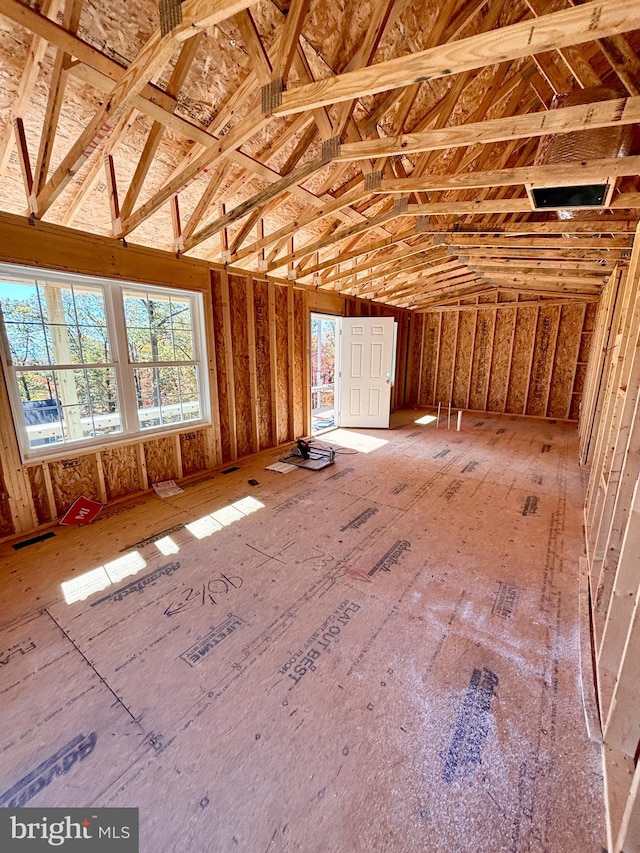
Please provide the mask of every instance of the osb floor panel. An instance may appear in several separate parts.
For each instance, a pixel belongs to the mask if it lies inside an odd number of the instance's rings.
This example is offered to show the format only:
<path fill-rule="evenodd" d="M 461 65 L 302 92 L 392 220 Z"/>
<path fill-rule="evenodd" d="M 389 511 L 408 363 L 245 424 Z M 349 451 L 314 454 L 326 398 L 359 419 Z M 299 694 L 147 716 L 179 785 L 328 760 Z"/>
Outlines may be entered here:
<path fill-rule="evenodd" d="M 587 737 L 579 679 L 578 560 L 582 552 L 583 479 L 578 467 L 576 426 L 497 416 L 465 416 L 461 433 L 413 423 L 420 413 L 402 412 L 388 431 L 349 431 L 359 440 L 377 440 L 371 453 L 343 449 L 330 468 L 281 475 L 263 469 L 279 456 L 273 450 L 187 488 L 182 495 L 163 500 L 154 496 L 110 510 L 86 528 L 56 528 L 56 537 L 16 551 L 1 545 L 3 602 L 0 662 L 3 717 L 0 752 L 0 805 L 131 806 L 140 808 L 141 851 L 220 851 L 332 853 L 342 851 L 601 853 L 605 836 L 600 749 Z M 68 606 L 61 595 L 60 583 L 135 550 L 143 559 L 139 572 Z M 234 522 L 199 540 L 184 526 L 249 495 L 265 505 L 248 515 L 228 510 Z M 169 534 L 178 551 L 163 557 L 154 542 Z"/>

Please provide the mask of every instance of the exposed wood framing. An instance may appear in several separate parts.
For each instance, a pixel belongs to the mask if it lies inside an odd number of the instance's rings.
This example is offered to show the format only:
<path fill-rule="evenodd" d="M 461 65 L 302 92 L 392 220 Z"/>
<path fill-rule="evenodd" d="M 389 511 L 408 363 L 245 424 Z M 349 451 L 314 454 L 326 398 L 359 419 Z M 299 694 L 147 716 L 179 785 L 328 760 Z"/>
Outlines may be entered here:
<path fill-rule="evenodd" d="M 636 29 L 640 23 L 640 15 L 633 0 L 617 0 L 606 4 L 592 2 L 570 9 L 549 14 L 532 21 L 526 21 L 409 56 L 388 61 L 366 69 L 346 73 L 337 77 L 304 86 L 283 96 L 282 106 L 273 111 L 277 114 L 286 115 L 314 107 L 357 98 L 465 71 L 471 71 L 493 63 L 497 55 L 502 60 L 519 58 Z"/>
<path fill-rule="evenodd" d="M 608 848 L 616 852 L 637 849 L 638 774 L 634 772 L 640 740 L 640 704 L 638 692 L 637 662 L 640 651 L 640 575 L 638 531 L 640 527 L 640 423 L 638 417 L 638 405 L 640 398 L 640 354 L 638 325 L 640 308 L 640 237 L 638 233 L 629 267 L 620 284 L 622 295 L 617 295 L 617 281 L 613 280 L 601 304 L 593 339 L 580 432 L 583 458 L 592 457 L 585 517 L 592 602 L 600 716 L 603 722 L 603 751 L 608 830 Z M 603 405 L 603 388 L 607 389 Z"/>

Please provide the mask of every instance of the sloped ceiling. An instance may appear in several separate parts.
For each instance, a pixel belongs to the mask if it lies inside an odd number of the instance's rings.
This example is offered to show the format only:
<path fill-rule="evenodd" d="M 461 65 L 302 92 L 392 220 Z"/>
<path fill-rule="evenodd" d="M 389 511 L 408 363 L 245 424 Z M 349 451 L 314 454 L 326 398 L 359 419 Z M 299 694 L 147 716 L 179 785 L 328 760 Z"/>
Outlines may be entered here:
<path fill-rule="evenodd" d="M 452 303 L 467 297 L 594 300 L 616 264 L 625 262 L 639 216 L 640 4 L 635 0 L 489 0 L 258 0 L 160 0 L 79 0 L 0 0 L 0 107 L 4 122 L 0 144 L 0 208 L 86 231 L 264 273 L 314 287 L 416 309 Z M 608 180 L 613 189 L 602 207 L 569 215 L 533 211 L 526 187 Z M 550 141 L 560 135 L 568 143 L 561 158 L 549 156 Z"/>

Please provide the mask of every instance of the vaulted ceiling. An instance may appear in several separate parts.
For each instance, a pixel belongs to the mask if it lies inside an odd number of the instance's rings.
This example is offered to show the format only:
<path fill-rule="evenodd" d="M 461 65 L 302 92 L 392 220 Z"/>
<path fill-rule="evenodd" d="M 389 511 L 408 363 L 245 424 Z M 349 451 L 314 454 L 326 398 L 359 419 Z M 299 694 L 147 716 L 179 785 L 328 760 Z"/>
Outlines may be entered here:
<path fill-rule="evenodd" d="M 0 141 L 0 209 L 123 240 L 164 249 L 333 291 L 416 309 L 511 291 L 533 299 L 595 299 L 616 264 L 626 259 L 639 216 L 640 4 L 637 0 L 418 0 L 159 0 L 44 0 L 34 3 L 0 0 L 0 108 L 5 120 Z M 607 196 L 593 208 L 567 212 L 533 210 L 530 188 L 608 182 Z"/>

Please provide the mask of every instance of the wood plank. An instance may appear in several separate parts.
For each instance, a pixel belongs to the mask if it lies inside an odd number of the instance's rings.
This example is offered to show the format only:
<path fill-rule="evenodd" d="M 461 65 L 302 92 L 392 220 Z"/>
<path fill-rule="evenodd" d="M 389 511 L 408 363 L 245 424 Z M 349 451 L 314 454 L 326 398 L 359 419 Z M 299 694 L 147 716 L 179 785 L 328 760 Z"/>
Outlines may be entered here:
<path fill-rule="evenodd" d="M 282 105 L 273 112 L 277 115 L 287 115 L 320 106 L 363 97 L 392 89 L 485 67 L 499 61 L 518 59 L 542 52 L 591 41 L 595 39 L 631 31 L 640 27 L 640 11 L 635 0 L 610 0 L 606 3 L 593 2 L 521 22 L 410 55 L 393 59 L 311 84 L 283 94 Z"/>
<path fill-rule="evenodd" d="M 152 164 L 164 134 L 165 125 L 158 121 L 154 121 L 149 133 L 124 199 L 121 209 L 121 217 L 126 220 L 131 214 Z M 202 42 L 202 33 L 199 33 L 183 45 L 166 87 L 166 93 L 172 97 L 176 97 L 182 88 L 197 52 Z"/>
<path fill-rule="evenodd" d="M 603 416 L 598 428 L 598 433 L 593 460 L 593 470 L 603 473 L 609 452 L 610 442 L 615 433 L 616 423 L 620 410 L 620 397 L 617 390 L 624 385 L 623 376 L 629 365 L 624 356 L 631 343 L 631 329 L 636 330 L 640 308 L 640 304 L 637 300 L 637 293 L 640 283 L 640 278 L 636 280 L 626 275 L 626 283 L 622 295 L 622 303 L 619 321 L 615 325 L 615 337 L 612 348 L 614 356 L 607 377 L 607 390 L 603 410 Z M 599 574 L 603 555 L 601 542 L 597 553 L 593 553 L 593 547 L 599 533 L 600 515 L 606 496 L 606 489 L 597 488 L 595 497 L 588 509 L 587 516 L 592 559 L 590 567 L 593 575 L 597 578 Z M 596 619 L 596 628 L 601 628 L 601 620 Z M 592 496 L 588 491 L 588 502 Z"/>
<path fill-rule="evenodd" d="M 401 252 L 390 255 L 378 255 L 369 260 L 359 264 L 352 266 L 348 272 L 341 272 L 325 277 L 322 282 L 323 286 L 328 285 L 358 273 L 404 260 L 415 255 L 432 251 L 437 251 L 443 258 L 447 256 L 446 251 L 442 252 L 442 247 L 423 243 L 410 250 L 403 249 Z M 311 274 L 305 270 L 303 278 Z"/>
<path fill-rule="evenodd" d="M 293 439 L 297 437 L 295 433 L 295 424 L 296 418 L 294 410 L 295 406 L 295 380 L 296 380 L 294 368 L 295 358 L 295 328 L 294 305 L 294 293 L 293 286 L 288 286 L 286 293 L 287 299 L 286 303 L 287 309 L 287 337 L 288 371 L 287 375 L 288 385 L 288 431 L 289 437 Z"/>
<path fill-rule="evenodd" d="M 580 456 L 581 464 L 586 464 L 590 455 L 593 437 L 595 444 L 595 425 L 598 415 L 598 408 L 601 404 L 601 391 L 604 377 L 606 354 L 610 352 L 609 343 L 613 316 L 621 300 L 618 299 L 619 287 L 619 276 L 617 268 L 609 279 L 604 289 L 598 312 L 596 332 L 593 343 L 592 354 L 587 370 L 587 388 L 588 394 L 585 406 L 580 419 Z"/>
<path fill-rule="evenodd" d="M 106 154 L 104 158 L 105 176 L 109 201 L 112 226 L 114 235 L 118 235 L 120 226 L 120 212 L 114 162 L 113 158 L 110 154 Z"/>
<path fill-rule="evenodd" d="M 102 176 L 104 168 L 103 161 L 104 156 L 117 148 L 128 133 L 138 116 L 138 112 L 136 110 L 122 116 L 115 126 L 109 137 L 104 139 L 96 148 L 91 156 L 82 181 L 78 185 L 60 218 L 60 224 L 67 226 L 71 224 L 97 185 Z"/>
<path fill-rule="evenodd" d="M 387 273 L 394 280 L 407 271 L 421 269 L 425 274 L 426 278 L 437 275 L 442 272 L 462 266 L 460 262 L 445 256 L 439 255 L 430 257 L 420 257 L 414 256 L 409 260 L 390 269 L 376 272 L 357 280 L 358 296 L 363 296 L 375 292 L 379 286 L 379 282 Z M 337 291 L 348 290 L 354 285 L 349 285 L 345 287 L 336 287 Z M 378 282 L 374 286 L 364 287 L 371 282 Z M 438 263 L 444 259 L 445 263 Z M 324 282 L 323 287 L 328 283 Z"/>
<path fill-rule="evenodd" d="M 291 223 L 268 235 L 260 237 L 255 243 L 236 253 L 231 257 L 233 262 L 241 260 L 282 239 L 286 239 L 306 226 L 338 212 L 352 205 L 357 204 L 367 198 L 369 194 L 363 191 L 361 187 L 356 187 L 355 189 L 346 193 L 335 200 L 331 200 L 320 207 L 314 209 L 308 213 L 295 218 Z"/>
<path fill-rule="evenodd" d="M 640 360 L 637 356 L 640 339 L 638 328 L 640 313 L 640 295 L 637 290 L 633 295 L 633 310 L 623 332 L 617 367 L 613 379 L 613 400 L 609 411 L 607 435 L 603 435 L 603 440 L 594 457 L 594 470 L 599 470 L 606 486 L 593 492 L 595 497 L 588 515 L 593 519 L 589 537 L 591 546 L 590 550 L 593 567 L 600 565 L 595 612 L 595 626 L 599 634 L 612 605 L 611 598 L 616 585 L 616 574 L 620 567 L 617 557 L 621 552 L 619 526 L 627 523 L 626 515 L 618 516 L 631 504 L 631 480 L 635 475 L 637 437 L 634 433 L 640 395 Z"/>
<path fill-rule="evenodd" d="M 567 186 L 603 181 L 607 179 L 624 175 L 634 175 L 640 171 L 640 155 L 623 157 L 585 160 L 580 161 L 473 172 L 466 172 L 439 176 L 427 175 L 402 179 L 383 179 L 380 188 L 373 190 L 375 194 L 438 191 L 532 184 L 537 185 Z"/>
<path fill-rule="evenodd" d="M 494 346 L 496 338 L 496 332 L 498 320 L 498 303 L 493 307 L 492 314 L 492 322 L 489 345 L 489 361 L 486 373 L 486 380 L 484 392 L 484 400 L 482 408 L 488 410 L 489 393 L 494 356 Z"/>
<path fill-rule="evenodd" d="M 360 43 L 356 53 L 349 62 L 343 71 L 347 72 L 368 66 L 373 59 L 381 39 L 393 18 L 401 14 L 402 8 L 407 5 L 408 0 L 383 0 L 374 5 L 365 34 Z M 338 115 L 334 125 L 332 135 L 341 137 L 351 120 L 356 101 L 347 101 L 338 108 Z"/>
<path fill-rule="evenodd" d="M 394 219 L 395 217 L 392 211 L 382 213 L 370 219 L 316 240 L 300 248 L 295 252 L 270 262 L 267 268 L 268 272 L 287 266 L 293 261 L 298 261 L 332 244 L 365 232 Z"/>
<path fill-rule="evenodd" d="M 432 403 L 435 407 L 437 399 L 437 386 L 439 374 L 440 362 L 440 358 L 442 346 L 443 320 L 443 316 L 439 316 L 438 332 L 438 336 L 436 350 L 436 358 L 434 370 L 433 387 L 433 396 Z"/>
<path fill-rule="evenodd" d="M 233 373 L 236 439 L 238 459 L 253 453 L 253 431 L 254 413 L 252 409 L 252 396 L 251 379 L 248 368 L 249 362 L 249 329 L 247 321 L 247 288 L 250 280 L 245 275 L 229 274 L 231 339 L 233 362 Z"/>
<path fill-rule="evenodd" d="M 469 265 L 482 270 L 489 275 L 493 273 L 518 276 L 523 275 L 543 276 L 557 271 L 558 280 L 568 277 L 572 278 L 577 275 L 591 281 L 595 285 L 602 285 L 606 283 L 610 271 L 597 262 L 581 261 L 539 260 L 521 259 L 508 259 L 470 258 L 462 255 L 458 258 L 463 262 L 474 261 Z"/>
<path fill-rule="evenodd" d="M 157 87 L 147 84 L 135 101 L 135 105 L 140 111 L 184 137 L 197 142 L 205 148 L 219 149 L 220 137 L 174 113 L 177 102 Z M 102 91 L 110 92 L 113 80 L 120 80 L 125 70 L 112 61 L 78 39 L 74 46 L 77 51 L 88 56 L 90 65 L 76 65 L 69 71 L 76 76 L 89 82 Z M 225 152 L 225 158 L 270 182 L 278 181 L 282 175 L 236 148 Z M 326 202 L 301 186 L 293 186 L 290 192 L 313 206 L 320 207 Z M 216 127 L 223 120 L 236 100 L 235 95 L 221 109 L 210 128 Z M 49 35 L 58 43 L 67 44 L 67 40 L 55 30 Z M 18 0 L 6 0 L 11 4 L 16 3 L 29 13 L 35 15 L 38 23 L 37 14 L 21 4 Z M 94 66 L 105 67 L 105 72 L 97 70 Z M 245 88 L 241 86 L 237 92 L 242 92 Z"/>
<path fill-rule="evenodd" d="M 268 120 L 255 110 L 240 121 L 213 147 L 208 148 L 181 167 L 165 184 L 162 189 L 158 191 L 135 211 L 123 224 L 123 232 L 125 236 L 145 221 L 163 205 L 171 196 L 180 191 L 195 179 L 199 173 L 212 167 L 220 161 L 228 157 L 238 148 L 267 125 Z"/>
<path fill-rule="evenodd" d="M 451 378 L 449 388 L 449 396 L 447 404 L 451 408 L 453 397 L 453 393 L 456 375 L 458 347 L 458 340 L 460 324 L 460 315 L 458 312 L 455 319 L 455 329 L 452 352 Z"/>
<path fill-rule="evenodd" d="M 570 46 L 558 49 L 558 54 L 561 59 L 575 80 L 581 88 L 594 87 L 601 85 L 601 79 L 587 60 L 576 47 Z M 527 6 L 534 15 L 539 16 L 547 14 L 552 10 L 547 0 L 525 0 Z"/>
<path fill-rule="evenodd" d="M 262 85 L 268 84 L 272 77 L 272 66 L 259 34 L 250 9 L 247 8 L 235 15 L 232 19 L 238 28 L 252 63 L 258 82 Z"/>
<path fill-rule="evenodd" d="M 620 125 L 635 124 L 640 120 L 640 97 L 619 98 L 589 104 L 564 107 L 553 110 L 470 123 L 422 133 L 415 133 L 381 139 L 341 145 L 340 152 L 334 159 L 338 162 L 391 156 L 497 142 Z"/>
<path fill-rule="evenodd" d="M 281 405 L 280 396 L 278 388 L 277 357 L 276 320 L 275 283 L 269 280 L 268 285 L 268 306 L 269 328 L 270 381 L 271 385 L 272 415 L 271 425 L 274 446 L 279 443 L 278 427 L 280 420 L 280 409 Z"/>
<path fill-rule="evenodd" d="M 539 234 L 533 242 L 530 237 L 521 237 L 509 232 L 514 230 L 503 225 L 499 228 L 497 233 L 490 232 L 480 233 L 470 233 L 466 230 L 462 233 L 443 234 L 439 239 L 452 246 L 464 249 L 471 247 L 482 247 L 492 251 L 496 248 L 533 249 L 531 247 L 557 249 L 569 248 L 578 249 L 630 249 L 633 242 L 633 234 L 629 233 L 625 236 L 599 236 L 585 232 L 571 232 L 582 235 L 578 239 L 571 237 L 565 237 L 557 231 L 555 236 L 548 236 L 539 232 L 529 232 Z M 518 223 L 518 227 L 530 228 L 531 223 Z"/>
<path fill-rule="evenodd" d="M 247 275 L 246 282 L 247 318 L 248 356 L 251 408 L 251 425 L 252 447 L 253 452 L 259 452 L 260 446 L 258 424 L 258 394 L 257 375 L 256 342 L 255 299 L 254 283 L 252 278 Z"/>
<path fill-rule="evenodd" d="M 637 523 L 640 513 L 640 477 L 638 477 L 638 437 L 636 428 L 631 442 L 632 454 L 620 491 L 625 499 L 617 504 L 612 524 L 615 534 L 611 543 L 615 568 L 615 578 L 613 592 L 606 614 L 606 619 L 597 657 L 598 666 L 601 671 L 615 678 L 619 670 L 625 654 L 625 646 L 636 603 L 640 594 L 638 567 L 640 551 L 634 551 L 637 530 L 630 523 Z"/>
<path fill-rule="evenodd" d="M 227 385 L 228 412 L 227 411 L 231 459 L 234 460 L 238 458 L 237 424 L 235 400 L 235 386 L 233 356 L 233 342 L 231 330 L 230 289 L 228 271 L 225 269 L 220 272 L 220 280 L 222 315 L 223 333 L 224 338 Z"/>
<path fill-rule="evenodd" d="M 626 248 L 620 248 L 604 249 L 601 241 L 591 247 L 581 248 L 582 240 L 575 247 L 570 246 L 577 240 L 569 240 L 555 248 L 547 248 L 545 240 L 528 240 L 529 248 L 525 249 L 500 247 L 491 246 L 492 240 L 487 238 L 487 247 L 449 244 L 448 250 L 451 254 L 460 255 L 473 259 L 480 258 L 491 260 L 517 261 L 522 260 L 549 261 L 572 261 L 578 264 L 583 261 L 600 263 L 603 269 L 609 263 L 614 266 L 622 254 L 626 254 Z"/>
<path fill-rule="evenodd" d="M 13 124 L 15 138 L 18 151 L 18 155 L 25 193 L 28 203 L 30 203 L 34 183 L 23 120 L 19 117 L 14 119 Z"/>
<path fill-rule="evenodd" d="M 294 184 L 302 182 L 321 169 L 326 165 L 324 159 L 320 156 L 299 167 L 242 203 L 193 234 L 186 243 L 187 251 L 214 235 L 227 226 L 249 214 L 253 210 L 276 198 L 285 192 Z"/>
<path fill-rule="evenodd" d="M 468 379 L 466 394 L 465 408 L 467 409 L 471 408 L 470 400 L 474 362 L 474 358 L 476 349 L 476 342 L 478 331 L 478 319 L 479 311 L 476 311 L 473 317 L 473 330 L 471 340 L 471 348 Z"/>
<path fill-rule="evenodd" d="M 635 758 L 640 737 L 640 683 L 637 676 L 640 653 L 640 596 L 636 596 L 635 604 L 628 628 L 622 661 L 618 670 L 611 704 L 604 731 L 605 742 L 631 759 Z M 630 516 L 635 522 L 635 537 L 631 532 L 629 546 L 635 554 L 640 556 L 640 513 L 636 504 Z M 636 555 L 636 572 L 639 561 Z"/>
<path fill-rule="evenodd" d="M 184 246 L 180 213 L 179 200 L 178 195 L 171 198 L 171 210 L 174 246 L 177 253 L 181 252 Z"/>
<path fill-rule="evenodd" d="M 504 272 L 518 274 L 522 273 L 536 275 L 540 273 L 559 271 L 557 272 L 580 274 L 586 273 L 601 281 L 605 281 L 615 265 L 615 259 L 611 259 L 609 266 L 599 262 L 577 259 L 573 261 L 566 261 L 549 259 L 535 260 L 528 258 L 483 258 L 458 255 L 458 259 L 473 266 L 482 270 L 489 275 L 493 272 Z"/>
<path fill-rule="evenodd" d="M 568 400 L 565 415 L 566 419 L 570 417 L 572 407 L 574 390 L 576 387 L 576 383 L 578 371 L 580 354 L 582 345 L 582 338 L 584 330 L 576 342 L 576 350 L 573 370 L 570 382 L 571 394 Z M 582 329 L 583 331 L 587 321 L 588 311 L 588 307 L 585 303 L 582 318 Z M 581 406 L 582 404 L 582 393 L 581 395 Z"/>
<path fill-rule="evenodd" d="M 616 844 L 614 849 L 624 851 L 628 853 L 640 853 L 640 761 L 636 765 L 629 793 L 623 814 Z"/>
<path fill-rule="evenodd" d="M 175 463 L 175 470 L 176 476 L 179 480 L 183 478 L 184 474 L 182 452 L 182 447 L 181 438 L 179 433 L 175 433 L 172 437 Z"/>
<path fill-rule="evenodd" d="M 57 50 L 56 56 L 50 78 L 48 98 L 34 174 L 34 184 L 36 195 L 47 180 L 52 152 L 54 143 L 68 75 L 64 67 L 71 57 L 63 50 Z M 65 5 L 62 21 L 62 27 L 72 33 L 76 33 L 84 0 L 69 0 Z"/>
<path fill-rule="evenodd" d="M 310 0 L 291 0 L 286 17 L 283 31 L 281 37 L 276 58 L 273 64 L 273 77 L 286 81 L 298 44 L 299 39 L 310 7 Z"/>
<path fill-rule="evenodd" d="M 226 171 L 224 162 L 212 170 L 207 184 L 183 229 L 183 242 L 189 240 L 198 225 L 206 214 L 213 202 L 215 196 L 221 185 L 224 180 Z"/>
<path fill-rule="evenodd" d="M 516 332 L 518 327 L 518 310 L 517 303 L 514 312 L 512 330 L 510 339 L 509 350 L 509 356 L 507 362 L 507 373 L 504 388 L 503 412 L 507 413 L 508 398 L 510 389 L 514 357 L 514 352 L 516 336 Z"/>
<path fill-rule="evenodd" d="M 311 350 L 309 293 L 305 291 L 303 295 L 302 312 L 303 310 L 303 350 L 302 355 L 303 377 L 302 383 L 303 393 L 303 434 L 310 437 L 312 428 L 311 407 L 311 384 L 310 380 L 311 372 L 310 354 Z"/>
<path fill-rule="evenodd" d="M 379 297 L 378 301 L 388 302 L 394 306 L 411 309 L 427 308 L 454 294 L 458 298 L 465 295 L 475 293 L 479 287 L 483 287 L 483 283 L 479 281 L 476 275 L 462 272 L 452 275 L 450 279 L 446 280 L 446 284 L 440 284 L 432 289 L 426 290 L 414 287 L 408 288 L 409 294 L 392 295 L 391 297 Z"/>

